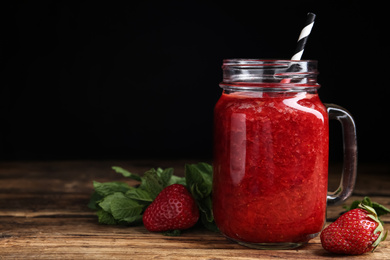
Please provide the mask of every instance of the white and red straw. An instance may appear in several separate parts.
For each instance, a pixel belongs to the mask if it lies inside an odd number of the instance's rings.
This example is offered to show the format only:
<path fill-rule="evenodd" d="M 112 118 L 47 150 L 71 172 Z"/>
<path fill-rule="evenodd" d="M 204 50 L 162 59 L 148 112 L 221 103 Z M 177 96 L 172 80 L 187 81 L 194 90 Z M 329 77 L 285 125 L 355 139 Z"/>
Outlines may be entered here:
<path fill-rule="evenodd" d="M 304 27 L 301 32 L 298 39 L 296 48 L 295 53 L 292 57 L 291 60 L 301 60 L 302 55 L 308 38 L 312 29 L 316 15 L 314 13 L 310 13 L 310 11 L 307 15 L 307 19 L 305 23 Z"/>

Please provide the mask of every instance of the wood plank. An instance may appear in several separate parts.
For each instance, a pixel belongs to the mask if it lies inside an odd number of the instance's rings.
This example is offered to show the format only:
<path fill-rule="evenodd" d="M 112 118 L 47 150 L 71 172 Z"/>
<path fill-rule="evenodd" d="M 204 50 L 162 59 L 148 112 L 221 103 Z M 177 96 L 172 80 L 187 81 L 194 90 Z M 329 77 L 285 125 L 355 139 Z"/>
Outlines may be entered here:
<path fill-rule="evenodd" d="M 132 259 L 139 257 L 149 257 L 155 259 L 178 259 L 189 258 L 208 259 L 212 258 L 233 259 L 255 259 L 261 257 L 271 258 L 275 257 L 282 258 L 320 259 L 335 256 L 323 250 L 318 237 L 309 242 L 309 244 L 294 250 L 260 250 L 250 249 L 229 241 L 219 234 L 199 228 L 189 230 L 179 237 L 170 237 L 148 232 L 143 226 L 132 227 L 98 225 L 95 218 L 45 218 L 1 218 L 1 227 L 3 231 L 0 236 L 0 257 L 38 257 L 42 259 L 47 259 L 59 257 L 63 259 L 72 259 L 85 258 L 89 259 L 105 257 L 111 258 L 126 257 Z M 390 242 L 384 242 L 375 252 L 364 255 L 358 258 L 383 259 L 388 259 Z"/>
<path fill-rule="evenodd" d="M 111 171 L 111 165 L 118 165 L 135 172 L 141 173 L 153 167 L 174 167 L 176 174 L 183 175 L 184 165 L 189 160 L 175 161 L 164 161 L 144 160 L 142 161 L 106 161 L 12 162 L 0 162 L 0 259 L 27 259 L 31 258 L 48 259 L 166 259 L 262 259 L 278 258 L 285 259 L 299 258 L 304 259 L 330 259 L 336 256 L 323 250 L 318 237 L 310 241 L 306 246 L 293 250 L 257 250 L 244 247 L 225 239 L 222 235 L 199 228 L 190 229 L 178 237 L 167 237 L 157 233 L 150 233 L 143 226 L 133 227 L 99 225 L 95 214 L 86 207 L 93 189 L 92 180 L 103 181 L 128 181 L 132 185 L 137 184 Z M 389 189 L 390 177 L 388 165 L 368 165 L 360 168 L 359 176 L 356 185 L 356 192 L 346 203 L 348 204 L 369 194 L 373 200 L 390 207 L 390 196 Z M 348 258 L 371 259 L 390 259 L 390 244 L 389 240 L 382 243 L 374 253 Z M 328 220 L 333 221 L 344 211 L 343 206 L 328 207 Z M 330 182 L 338 186 L 338 170 L 331 167 Z M 390 229 L 390 216 L 385 216 L 386 229 Z"/>

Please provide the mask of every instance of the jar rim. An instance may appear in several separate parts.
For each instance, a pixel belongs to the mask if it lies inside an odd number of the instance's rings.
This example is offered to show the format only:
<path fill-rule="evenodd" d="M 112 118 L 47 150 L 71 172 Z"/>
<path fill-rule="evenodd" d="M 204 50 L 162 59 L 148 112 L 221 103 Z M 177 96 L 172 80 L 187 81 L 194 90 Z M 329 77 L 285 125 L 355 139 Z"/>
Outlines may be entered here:
<path fill-rule="evenodd" d="M 296 63 L 313 63 L 317 65 L 318 61 L 313 59 L 305 60 L 299 60 L 279 59 L 262 59 L 242 58 L 230 58 L 228 59 L 223 59 L 223 65 L 257 65 L 255 64 L 262 65 L 273 65 L 271 64 L 278 65 L 274 63 L 278 63 L 285 64 Z"/>
<path fill-rule="evenodd" d="M 237 88 L 248 87 L 252 88 L 256 86 L 260 87 L 275 88 L 293 88 L 318 88 L 317 78 L 318 72 L 317 68 L 318 64 L 317 60 L 294 60 L 272 59 L 246 59 L 236 58 L 234 59 L 224 59 L 222 67 L 223 71 L 223 81 L 220 86 L 223 87 Z"/>

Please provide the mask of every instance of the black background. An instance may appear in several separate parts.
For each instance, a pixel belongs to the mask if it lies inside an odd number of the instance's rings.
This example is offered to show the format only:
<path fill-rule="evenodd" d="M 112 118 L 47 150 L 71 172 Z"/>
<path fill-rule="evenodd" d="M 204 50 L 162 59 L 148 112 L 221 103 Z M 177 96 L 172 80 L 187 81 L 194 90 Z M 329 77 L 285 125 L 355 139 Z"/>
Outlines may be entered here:
<path fill-rule="evenodd" d="M 389 158 L 388 117 L 389 75 L 387 66 L 389 45 L 387 11 L 382 2 L 368 1 L 223 1 L 130 1 L 126 4 L 113 2 L 57 1 L 14 1 L 1 9 L 3 21 L 1 26 L 0 125 L 0 160 L 102 159 L 117 158 L 123 159 L 144 158 L 195 158 L 210 159 L 212 155 L 212 122 L 213 108 L 221 92 L 218 85 L 222 77 L 221 65 L 224 58 L 276 58 L 287 59 L 292 56 L 297 39 L 308 11 L 318 14 L 302 59 L 319 59 L 319 82 L 322 86 L 319 93 L 323 102 L 340 104 L 353 114 L 357 125 L 360 162 L 387 162 Z M 340 160 L 342 152 L 340 126 L 332 124 L 330 160 Z"/>

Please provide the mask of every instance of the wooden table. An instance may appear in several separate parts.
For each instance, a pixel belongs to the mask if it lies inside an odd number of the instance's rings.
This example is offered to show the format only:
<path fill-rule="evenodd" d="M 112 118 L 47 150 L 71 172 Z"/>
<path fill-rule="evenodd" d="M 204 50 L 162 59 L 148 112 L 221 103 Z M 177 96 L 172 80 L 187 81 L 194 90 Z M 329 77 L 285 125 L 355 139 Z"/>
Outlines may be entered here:
<path fill-rule="evenodd" d="M 0 259 L 28 259 L 32 258 L 45 259 L 158 259 L 265 259 L 275 258 L 286 259 L 294 258 L 305 259 L 322 259 L 339 257 L 326 252 L 322 248 L 318 237 L 310 241 L 306 246 L 293 250 L 258 250 L 250 249 L 229 241 L 219 234 L 200 229 L 189 230 L 179 237 L 169 237 L 149 232 L 143 227 L 130 227 L 99 225 L 95 214 L 86 207 L 93 189 L 91 181 L 125 181 L 126 179 L 111 170 L 111 166 L 118 165 L 135 172 L 141 173 L 153 167 L 175 167 L 175 174 L 183 175 L 184 163 L 193 163 L 197 161 L 160 161 L 144 160 L 142 161 L 66 161 L 44 162 L 0 162 Z M 390 207 L 390 165 L 361 165 L 354 195 L 348 202 L 369 194 L 372 199 Z M 348 258 L 390 259 L 390 238 L 379 246 L 375 252 Z M 342 206 L 328 207 L 328 221 L 333 221 L 343 211 Z M 330 187 L 338 183 L 337 166 L 331 166 Z M 390 215 L 384 218 L 386 229 L 390 229 Z"/>

